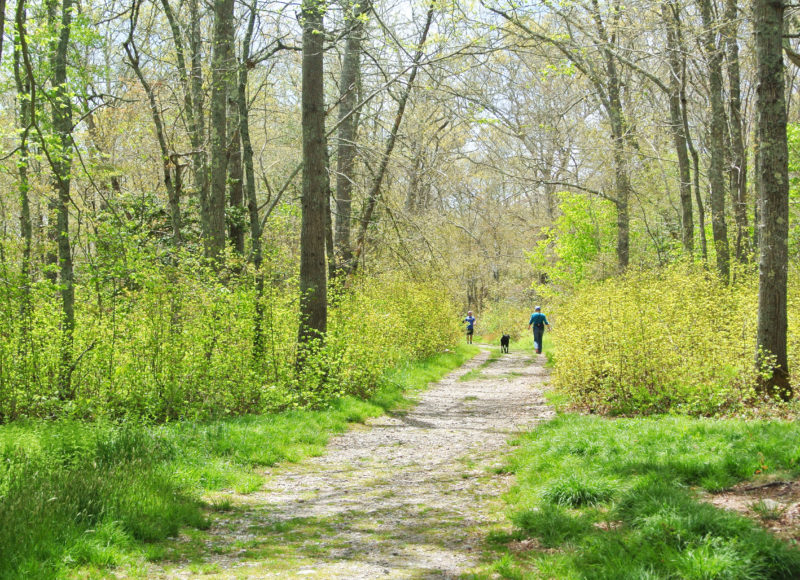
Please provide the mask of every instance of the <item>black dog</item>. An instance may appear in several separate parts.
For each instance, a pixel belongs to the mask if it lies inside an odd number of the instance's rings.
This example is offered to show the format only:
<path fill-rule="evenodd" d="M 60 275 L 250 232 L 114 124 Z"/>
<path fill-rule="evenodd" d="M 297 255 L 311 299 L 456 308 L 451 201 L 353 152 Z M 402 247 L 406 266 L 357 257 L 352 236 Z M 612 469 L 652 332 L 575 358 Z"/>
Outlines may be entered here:
<path fill-rule="evenodd" d="M 501 352 L 505 353 L 509 353 L 509 349 L 510 335 L 506 334 L 503 334 L 500 340 Z"/>

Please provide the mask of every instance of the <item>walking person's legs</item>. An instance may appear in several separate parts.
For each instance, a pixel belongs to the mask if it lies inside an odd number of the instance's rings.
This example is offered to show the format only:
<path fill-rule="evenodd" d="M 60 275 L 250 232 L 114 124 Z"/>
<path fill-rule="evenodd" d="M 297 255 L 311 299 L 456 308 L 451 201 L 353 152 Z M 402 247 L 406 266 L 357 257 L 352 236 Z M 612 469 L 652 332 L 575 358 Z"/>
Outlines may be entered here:
<path fill-rule="evenodd" d="M 542 343 L 544 329 L 542 328 L 534 327 L 533 331 L 534 339 L 534 344 L 535 350 L 537 354 L 541 354 L 543 346 Z"/>

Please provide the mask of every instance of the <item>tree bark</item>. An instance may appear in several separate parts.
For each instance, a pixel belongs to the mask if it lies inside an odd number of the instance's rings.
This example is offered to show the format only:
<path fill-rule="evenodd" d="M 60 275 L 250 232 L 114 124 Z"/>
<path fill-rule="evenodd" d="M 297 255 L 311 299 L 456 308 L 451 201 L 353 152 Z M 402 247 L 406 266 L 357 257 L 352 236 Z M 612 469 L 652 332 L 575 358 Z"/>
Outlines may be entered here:
<path fill-rule="evenodd" d="M 264 334 L 263 330 L 264 310 L 263 300 L 264 290 L 264 274 L 261 268 L 263 257 L 262 252 L 261 231 L 254 171 L 254 154 L 249 129 L 249 112 L 247 98 L 247 90 L 249 79 L 251 43 L 257 14 L 255 6 L 249 6 L 248 24 L 242 44 L 241 60 L 239 66 L 236 99 L 238 107 L 238 128 L 242 148 L 243 184 L 249 217 L 251 248 L 250 260 L 254 266 L 256 296 L 253 325 L 253 358 L 260 358 L 264 345 Z"/>
<path fill-rule="evenodd" d="M 189 136 L 193 151 L 192 158 L 193 186 L 199 202 L 201 230 L 204 239 L 208 239 L 210 235 L 209 200 L 208 158 L 205 148 L 206 144 L 206 135 L 203 78 L 202 53 L 202 41 L 200 31 L 200 23 L 201 15 L 198 4 L 200 0 L 189 0 L 189 48 L 191 57 L 189 90 L 191 97 L 191 106 L 194 110 L 189 128 Z"/>
<path fill-rule="evenodd" d="M 725 11 L 725 29 L 726 54 L 729 88 L 730 162 L 730 188 L 736 226 L 735 255 L 737 261 L 743 263 L 748 260 L 749 252 L 747 205 L 747 158 L 744 144 L 741 105 L 741 86 L 738 38 L 738 0 L 726 0 Z"/>
<path fill-rule="evenodd" d="M 756 363 L 760 369 L 766 366 L 772 370 L 771 377 L 762 383 L 761 388 L 767 393 L 788 400 L 793 395 L 789 382 L 787 352 L 787 303 L 789 194 L 787 128 L 782 44 L 784 0 L 753 0 L 755 45 L 757 63 L 756 122 L 758 168 L 757 181 L 760 203 L 759 301 Z"/>
<path fill-rule="evenodd" d="M 72 0 L 62 0 L 56 49 L 52 56 L 54 98 L 53 96 L 52 121 L 56 137 L 56 149 L 50 153 L 51 164 L 54 175 L 54 184 L 57 194 L 56 198 L 57 220 L 56 228 L 59 266 L 59 283 L 62 302 L 62 330 L 61 363 L 59 371 L 59 394 L 62 399 L 69 399 L 75 396 L 71 385 L 73 336 L 75 323 L 74 308 L 74 278 L 69 227 L 69 216 L 72 152 L 72 105 L 67 84 L 67 55 L 69 46 L 73 7 Z"/>
<path fill-rule="evenodd" d="M 229 147 L 228 152 L 228 171 L 229 205 L 231 209 L 229 223 L 229 236 L 235 252 L 240 255 L 244 255 L 245 247 L 245 226 L 243 210 L 244 201 L 243 178 L 242 156 L 238 102 L 235 98 L 238 85 L 238 78 L 231 78 L 234 82 L 231 88 L 231 105 L 228 122 Z"/>
<path fill-rule="evenodd" d="M 669 95 L 670 127 L 678 161 L 682 243 L 684 252 L 691 257 L 694 250 L 694 236 L 690 164 L 682 112 L 681 93 L 681 76 L 682 72 L 680 52 L 680 19 L 679 8 L 673 1 L 662 3 L 662 13 L 666 27 L 666 32 L 669 72 Z"/>
<path fill-rule="evenodd" d="M 685 56 L 682 58 L 681 75 L 681 107 L 682 119 L 687 146 L 692 160 L 693 176 L 693 187 L 698 217 L 698 232 L 701 249 L 701 256 L 704 264 L 707 264 L 708 258 L 707 241 L 705 227 L 705 210 L 699 180 L 700 171 L 699 156 L 692 139 L 688 121 L 688 106 L 686 94 L 686 65 Z"/>
<path fill-rule="evenodd" d="M 313 341 L 323 341 L 327 328 L 327 280 L 325 246 L 327 196 L 329 192 L 327 142 L 324 123 L 325 119 L 323 61 L 324 24 L 323 17 L 326 6 L 319 0 L 303 0 L 301 17 L 303 29 L 302 64 L 302 99 L 303 168 L 302 191 L 302 218 L 300 248 L 300 322 L 298 332 L 298 342 L 300 349 L 298 364 L 303 365 L 304 353 Z"/>
<path fill-rule="evenodd" d="M 609 120 L 613 145 L 613 155 L 615 179 L 615 202 L 617 209 L 617 257 L 620 270 L 625 270 L 629 264 L 630 240 L 630 217 L 629 213 L 630 181 L 628 170 L 628 154 L 625 149 L 628 129 L 621 98 L 621 83 L 615 55 L 610 49 L 616 38 L 616 33 L 612 31 L 611 38 L 601 18 L 597 0 L 592 0 L 593 18 L 596 24 L 598 35 L 603 42 L 602 53 L 605 67 L 606 93 L 607 97 L 604 103 Z M 615 22 L 621 13 L 621 7 L 616 5 L 613 15 Z"/>
<path fill-rule="evenodd" d="M 3 44 L 5 25 L 6 0 L 0 0 L 0 63 L 2 60 Z"/>
<path fill-rule="evenodd" d="M 13 65 L 19 111 L 20 140 L 17 166 L 20 206 L 20 231 L 23 242 L 21 261 L 22 299 L 20 310 L 23 334 L 27 336 L 30 330 L 31 300 L 31 277 L 32 227 L 29 192 L 30 188 L 28 173 L 29 159 L 28 137 L 33 124 L 34 92 L 32 81 L 23 65 L 20 44 L 20 38 L 24 31 L 26 12 L 24 0 L 17 0 L 15 19 Z"/>
<path fill-rule="evenodd" d="M 206 256 L 218 263 L 222 258 L 225 246 L 226 221 L 225 216 L 228 151 L 227 134 L 227 100 L 233 69 L 232 65 L 233 45 L 233 28 L 234 4 L 233 0 L 214 0 L 214 20 L 210 115 L 211 125 L 211 174 L 208 207 L 209 231 L 205 242 Z"/>
<path fill-rule="evenodd" d="M 709 80 L 709 98 L 711 106 L 710 135 L 709 147 L 710 151 L 709 180 L 711 195 L 712 232 L 714 243 L 717 269 L 721 279 L 727 284 L 730 278 L 729 251 L 725 213 L 725 186 L 724 173 L 726 120 L 723 102 L 722 63 L 722 52 L 716 41 L 716 23 L 712 16 L 711 0 L 699 0 L 701 15 L 703 23 L 703 45 L 707 60 Z"/>
<path fill-rule="evenodd" d="M 349 264 L 352 260 L 351 240 L 352 192 L 355 175 L 356 140 L 359 116 L 354 110 L 359 95 L 360 71 L 364 17 L 371 8 L 371 0 L 356 0 L 355 4 L 347 6 L 348 14 L 345 22 L 348 28 L 345 50 L 342 60 L 342 66 L 339 89 L 340 93 L 338 143 L 335 212 L 336 217 L 334 238 L 335 258 L 337 264 Z"/>

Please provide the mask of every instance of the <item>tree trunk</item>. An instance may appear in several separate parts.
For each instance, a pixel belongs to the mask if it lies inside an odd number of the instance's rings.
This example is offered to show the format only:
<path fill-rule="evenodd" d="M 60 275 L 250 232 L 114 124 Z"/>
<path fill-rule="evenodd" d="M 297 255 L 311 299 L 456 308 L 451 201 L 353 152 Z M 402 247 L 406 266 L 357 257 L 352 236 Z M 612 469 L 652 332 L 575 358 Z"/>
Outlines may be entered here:
<path fill-rule="evenodd" d="M 3 42 L 5 27 L 6 0 L 0 0 L 0 61 L 2 61 L 3 46 Z"/>
<path fill-rule="evenodd" d="M 767 394 L 780 396 L 787 401 L 793 395 L 789 381 L 787 355 L 787 302 L 789 197 L 787 127 L 784 90 L 784 71 L 782 55 L 782 38 L 784 5 L 783 0 L 754 0 L 754 24 L 757 73 L 756 123 L 758 166 L 757 183 L 760 200 L 759 302 L 756 365 L 772 369 L 772 377 L 760 385 Z"/>
<path fill-rule="evenodd" d="M 339 119 L 335 211 L 336 218 L 334 240 L 336 264 L 349 264 L 352 259 L 351 240 L 352 190 L 355 177 L 356 140 L 359 116 L 355 110 L 359 93 L 362 40 L 364 25 L 363 17 L 371 8 L 371 0 L 356 0 L 357 4 L 347 6 L 348 13 L 346 21 L 348 29 L 340 81 L 340 102 L 338 112 Z"/>
<path fill-rule="evenodd" d="M 247 88 L 249 80 L 250 54 L 251 44 L 257 13 L 254 6 L 250 6 L 247 29 L 243 40 L 241 60 L 239 67 L 236 100 L 238 107 L 239 132 L 242 148 L 242 158 L 245 198 L 246 196 L 250 228 L 251 248 L 251 261 L 255 269 L 256 300 L 254 312 L 253 357 L 260 358 L 264 345 L 263 321 L 264 317 L 263 297 L 264 293 L 264 274 L 261 268 L 263 258 L 262 254 L 261 227 L 259 216 L 257 194 L 254 173 L 254 155 L 249 130 L 249 112 L 247 98 Z"/>
<path fill-rule="evenodd" d="M 232 73 L 234 0 L 214 0 L 214 18 L 211 99 L 210 107 L 211 125 L 211 174 L 208 204 L 209 231 L 205 243 L 207 257 L 219 263 L 225 247 L 226 221 L 225 217 L 228 150 L 227 149 L 227 100 Z"/>
<path fill-rule="evenodd" d="M 723 102 L 722 63 L 722 52 L 716 41 L 716 23 L 712 17 L 711 0 L 699 0 L 703 25 L 703 44 L 707 60 L 709 80 L 709 96 L 711 107 L 710 134 L 709 148 L 710 150 L 709 179 L 711 194 L 712 232 L 715 250 L 717 269 L 721 279 L 727 284 L 730 278 L 729 261 L 729 250 L 725 212 L 725 186 L 724 173 L 726 120 Z"/>
<path fill-rule="evenodd" d="M 629 209 L 630 184 L 627 169 L 627 158 L 624 149 L 624 139 L 614 137 L 615 191 L 615 202 L 617 210 L 617 257 L 620 270 L 625 270 L 629 263 L 630 218 Z"/>
<path fill-rule="evenodd" d="M 747 159 L 744 144 L 741 110 L 741 87 L 738 40 L 738 0 L 726 0 L 725 17 L 725 33 L 727 68 L 729 81 L 730 139 L 730 188 L 736 226 L 735 253 L 736 260 L 741 263 L 746 262 L 749 256 L 747 205 Z"/>
<path fill-rule="evenodd" d="M 229 236 L 235 252 L 240 255 L 244 255 L 245 224 L 243 210 L 244 193 L 243 188 L 243 175 L 238 102 L 232 99 L 232 104 L 229 114 L 229 130 L 228 171 L 229 205 L 231 209 L 229 223 Z M 239 78 L 232 78 L 233 84 L 231 88 L 231 96 L 236 94 Z"/>
<path fill-rule="evenodd" d="M 629 263 L 629 244 L 630 236 L 629 225 L 630 221 L 629 210 L 630 184 L 628 172 L 628 158 L 625 150 L 626 136 L 626 130 L 622 103 L 620 96 L 620 84 L 614 56 L 606 51 L 606 68 L 608 83 L 608 98 L 609 104 L 608 111 L 612 134 L 615 181 L 615 201 L 617 209 L 617 257 L 620 270 L 625 270 Z"/>
<path fill-rule="evenodd" d="M 707 241 L 705 227 L 705 209 L 700 188 L 699 179 L 699 156 L 692 139 L 688 121 L 687 100 L 685 88 L 686 84 L 685 64 L 685 55 L 682 60 L 681 93 L 681 111 L 685 137 L 687 146 L 692 160 L 693 176 L 693 187 L 698 217 L 698 231 L 701 248 L 701 256 L 704 264 L 707 264 L 708 258 Z"/>
<path fill-rule="evenodd" d="M 23 242 L 21 262 L 22 296 L 20 311 L 23 336 L 27 336 L 30 330 L 31 302 L 31 281 L 32 226 L 29 194 L 30 186 L 28 172 L 29 158 L 28 137 L 33 121 L 32 113 L 34 109 L 32 81 L 23 65 L 19 39 L 23 31 L 26 15 L 24 0 L 18 0 L 16 8 L 14 39 L 13 67 L 19 110 L 20 140 L 17 165 L 18 175 L 18 187 L 20 203 L 20 231 Z"/>
<path fill-rule="evenodd" d="M 298 332 L 300 352 L 299 364 L 303 364 L 304 352 L 314 340 L 323 340 L 327 329 L 327 284 L 325 246 L 326 216 L 326 197 L 329 192 L 327 158 L 327 142 L 324 123 L 325 119 L 323 63 L 324 37 L 323 17 L 326 5 L 318 0 L 303 0 L 302 7 L 303 42 L 302 51 L 302 123 L 303 145 L 302 214 L 300 248 L 300 322 Z"/>
<path fill-rule="evenodd" d="M 604 68 L 604 84 L 605 98 L 602 102 L 608 116 L 613 146 L 613 155 L 615 179 L 615 202 L 617 210 L 617 251 L 618 267 L 622 271 L 628 267 L 630 247 L 630 226 L 629 203 L 631 186 L 628 170 L 628 154 L 625 148 L 628 137 L 628 129 L 621 97 L 621 81 L 617 64 L 617 58 L 612 48 L 617 42 L 617 28 L 622 9 L 619 2 L 615 2 L 615 8 L 612 14 L 609 27 L 603 21 L 597 0 L 592 0 L 592 19 L 594 20 L 598 36 L 602 42 L 602 53 Z M 597 80 L 596 85 L 601 83 Z"/>
<path fill-rule="evenodd" d="M 192 158 L 193 186 L 199 202 L 201 231 L 204 240 L 210 237 L 210 227 L 208 191 L 209 186 L 208 171 L 208 159 L 205 147 L 206 136 L 202 56 L 202 41 L 200 31 L 200 22 L 201 16 L 197 0 L 189 0 L 189 46 L 191 57 L 189 90 L 191 95 L 191 102 L 194 112 L 190 119 L 192 123 L 189 127 L 189 136 L 193 151 Z"/>
<path fill-rule="evenodd" d="M 679 7 L 672 2 L 664 2 L 661 7 L 666 28 L 669 74 L 669 94 L 670 128 L 672 134 L 678 162 L 680 202 L 681 207 L 682 243 L 684 252 L 691 257 L 694 250 L 694 237 L 690 165 L 681 107 L 681 76 L 682 72 L 679 47 L 680 23 Z"/>
<path fill-rule="evenodd" d="M 56 148 L 50 154 L 56 192 L 56 206 L 57 222 L 56 226 L 59 269 L 59 283 L 62 302 L 62 330 L 61 363 L 59 371 L 59 394 L 62 399 L 74 398 L 74 393 L 71 385 L 73 336 L 75 323 L 74 304 L 73 263 L 72 259 L 69 226 L 69 216 L 72 151 L 72 105 L 67 84 L 67 56 L 69 45 L 73 7 L 72 0 L 62 0 L 56 49 L 52 56 L 54 94 L 53 98 L 52 118 L 53 126 L 56 136 Z"/>

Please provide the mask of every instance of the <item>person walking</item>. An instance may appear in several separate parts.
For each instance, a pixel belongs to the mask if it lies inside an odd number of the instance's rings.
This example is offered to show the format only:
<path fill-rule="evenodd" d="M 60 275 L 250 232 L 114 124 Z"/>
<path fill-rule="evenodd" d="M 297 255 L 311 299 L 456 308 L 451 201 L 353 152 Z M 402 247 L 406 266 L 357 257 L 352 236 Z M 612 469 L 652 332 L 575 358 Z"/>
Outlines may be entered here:
<path fill-rule="evenodd" d="M 542 343 L 545 326 L 549 328 L 549 324 L 545 315 L 541 313 L 541 306 L 536 306 L 533 313 L 530 318 L 528 328 L 533 328 L 534 344 L 535 350 L 537 354 L 541 354 L 542 350 Z"/>
<path fill-rule="evenodd" d="M 473 315 L 472 311 L 468 311 L 467 317 L 461 322 L 467 324 L 466 331 L 467 344 L 472 344 L 472 339 L 474 331 L 474 327 L 476 319 Z"/>

